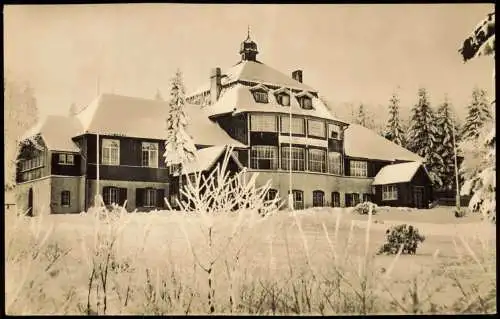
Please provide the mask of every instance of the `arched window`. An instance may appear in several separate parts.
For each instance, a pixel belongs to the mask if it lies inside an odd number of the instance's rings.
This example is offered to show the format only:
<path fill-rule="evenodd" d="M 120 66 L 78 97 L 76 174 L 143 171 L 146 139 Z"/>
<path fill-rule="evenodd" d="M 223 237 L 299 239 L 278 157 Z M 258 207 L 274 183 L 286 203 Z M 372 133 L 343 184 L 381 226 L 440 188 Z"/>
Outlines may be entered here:
<path fill-rule="evenodd" d="M 294 209 L 298 210 L 299 209 L 303 209 L 304 207 L 304 200 L 303 191 L 299 190 L 292 190 L 293 197 L 293 201 Z"/>
<path fill-rule="evenodd" d="M 324 205 L 324 192 L 320 190 L 314 190 L 313 193 L 313 207 L 323 207 Z"/>
<path fill-rule="evenodd" d="M 332 202 L 332 207 L 340 207 L 340 193 L 338 192 L 332 192 L 331 195 L 332 199 L 331 204 Z"/>

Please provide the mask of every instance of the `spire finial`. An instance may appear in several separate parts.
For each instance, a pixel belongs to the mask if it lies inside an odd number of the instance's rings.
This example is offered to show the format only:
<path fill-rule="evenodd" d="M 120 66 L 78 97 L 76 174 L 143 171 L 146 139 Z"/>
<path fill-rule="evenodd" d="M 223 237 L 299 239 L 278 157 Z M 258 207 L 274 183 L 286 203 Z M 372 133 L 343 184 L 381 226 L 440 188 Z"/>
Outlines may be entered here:
<path fill-rule="evenodd" d="M 248 25 L 247 34 L 247 39 L 250 39 L 250 25 Z"/>

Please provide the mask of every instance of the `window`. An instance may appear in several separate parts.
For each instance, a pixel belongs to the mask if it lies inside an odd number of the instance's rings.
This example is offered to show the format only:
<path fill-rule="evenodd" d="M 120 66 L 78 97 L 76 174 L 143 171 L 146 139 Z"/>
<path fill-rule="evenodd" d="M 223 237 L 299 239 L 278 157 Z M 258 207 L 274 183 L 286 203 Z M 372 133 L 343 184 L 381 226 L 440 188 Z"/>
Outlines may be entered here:
<path fill-rule="evenodd" d="M 324 192 L 319 190 L 315 190 L 314 192 L 313 190 L 313 207 L 323 207 L 324 205 Z"/>
<path fill-rule="evenodd" d="M 305 135 L 305 120 L 302 118 L 292 117 L 292 134 L 298 134 Z M 281 119 L 281 132 L 283 133 L 287 133 L 289 134 L 290 123 L 289 118 L 288 116 L 282 116 Z"/>
<path fill-rule="evenodd" d="M 70 191 L 62 191 L 61 194 L 61 206 L 65 207 L 69 207 L 70 205 Z"/>
<path fill-rule="evenodd" d="M 59 159 L 58 163 L 61 164 L 66 164 L 66 154 L 59 154 Z"/>
<path fill-rule="evenodd" d="M 313 120 L 309 120 L 308 123 L 308 135 L 310 135 L 318 137 L 325 137 L 325 126 L 324 122 Z"/>
<path fill-rule="evenodd" d="M 330 152 L 328 153 L 329 165 L 329 173 L 339 175 L 343 174 L 342 173 L 342 158 L 340 153 L 336 152 Z"/>
<path fill-rule="evenodd" d="M 254 91 L 253 94 L 255 101 L 259 103 L 268 103 L 268 93 L 263 91 Z"/>
<path fill-rule="evenodd" d="M 171 175 L 178 174 L 181 168 L 181 164 L 171 164 L 169 167 L 169 174 Z"/>
<path fill-rule="evenodd" d="M 360 202 L 360 197 L 358 193 L 352 193 L 352 202 L 353 206 L 355 206 L 359 204 Z"/>
<path fill-rule="evenodd" d="M 69 165 L 73 165 L 74 163 L 74 155 L 70 154 L 67 154 L 66 157 L 66 163 Z"/>
<path fill-rule="evenodd" d="M 281 93 L 277 95 L 276 94 L 276 99 L 278 103 L 279 104 L 283 106 L 289 106 L 290 104 L 290 98 L 288 94 Z"/>
<path fill-rule="evenodd" d="M 120 192 L 119 188 L 113 187 L 105 187 L 103 190 L 103 199 L 105 204 L 108 205 L 115 204 L 119 204 L 119 197 Z"/>
<path fill-rule="evenodd" d="M 302 209 L 304 208 L 304 204 L 303 191 L 297 190 L 292 190 L 293 199 L 293 203 L 294 209 Z"/>
<path fill-rule="evenodd" d="M 328 124 L 328 137 L 332 139 L 340 139 L 340 130 L 341 132 L 340 126 L 333 124 Z"/>
<path fill-rule="evenodd" d="M 318 172 L 325 172 L 326 170 L 326 153 L 324 150 L 316 149 L 309 149 L 309 165 L 308 167 L 309 171 Z"/>
<path fill-rule="evenodd" d="M 276 116 L 267 114 L 265 115 L 251 115 L 251 131 L 260 131 L 273 132 L 277 132 L 277 120 Z"/>
<path fill-rule="evenodd" d="M 292 170 L 297 171 L 304 171 L 305 169 L 305 149 L 296 147 L 292 147 L 291 150 L 292 157 L 291 155 L 292 163 Z M 290 168 L 289 164 L 290 160 L 290 147 L 288 146 L 282 146 L 282 169 L 287 170 L 291 169 Z"/>
<path fill-rule="evenodd" d="M 354 160 L 350 161 L 350 176 L 365 177 L 367 177 L 367 162 L 365 161 L 357 161 Z"/>
<path fill-rule="evenodd" d="M 338 192 L 332 192 L 331 194 L 332 200 L 331 205 L 332 203 L 332 207 L 340 207 L 340 193 Z"/>
<path fill-rule="evenodd" d="M 144 207 L 155 207 L 156 205 L 156 190 L 154 189 L 145 189 L 144 194 Z"/>
<path fill-rule="evenodd" d="M 278 191 L 275 189 L 269 189 L 265 196 L 265 201 L 269 201 L 273 200 L 277 197 Z"/>
<path fill-rule="evenodd" d="M 365 193 L 363 193 L 363 197 L 361 198 L 363 198 L 363 202 L 370 202 L 371 200 L 371 194 Z"/>
<path fill-rule="evenodd" d="M 278 169 L 278 148 L 273 146 L 252 146 L 250 154 L 250 163 L 251 168 L 256 169 Z"/>
<path fill-rule="evenodd" d="M 157 168 L 158 166 L 158 143 L 144 142 L 142 142 L 142 166 L 145 167 L 150 167 Z"/>
<path fill-rule="evenodd" d="M 103 139 L 102 142 L 102 164 L 105 165 L 119 165 L 119 154 L 120 144 L 119 140 Z"/>
<path fill-rule="evenodd" d="M 312 100 L 311 98 L 307 96 L 303 96 L 303 97 L 298 98 L 299 103 L 301 107 L 301 108 L 306 109 L 312 109 Z"/>
<path fill-rule="evenodd" d="M 396 200 L 398 199 L 398 195 L 397 186 L 395 185 L 383 185 L 382 188 L 382 200 Z"/>

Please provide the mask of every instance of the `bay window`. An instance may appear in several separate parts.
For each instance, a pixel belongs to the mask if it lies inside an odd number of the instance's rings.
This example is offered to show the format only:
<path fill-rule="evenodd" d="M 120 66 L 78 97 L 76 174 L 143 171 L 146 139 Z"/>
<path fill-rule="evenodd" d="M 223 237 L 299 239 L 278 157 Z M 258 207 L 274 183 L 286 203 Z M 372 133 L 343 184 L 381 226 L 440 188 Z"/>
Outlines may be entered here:
<path fill-rule="evenodd" d="M 325 123 L 321 121 L 313 120 L 309 120 L 308 123 L 308 135 L 310 135 L 318 137 L 325 137 Z"/>
<path fill-rule="evenodd" d="M 292 117 L 292 134 L 298 134 L 305 135 L 305 120 L 302 118 Z M 283 133 L 287 133 L 287 135 L 290 131 L 290 121 L 289 116 L 282 116 L 281 119 L 281 132 Z"/>
<path fill-rule="evenodd" d="M 253 169 L 278 169 L 278 148 L 274 146 L 252 146 L 250 153 L 250 167 Z"/>
<path fill-rule="evenodd" d="M 251 116 L 251 131 L 277 132 L 277 118 L 275 115 L 265 114 L 261 114 L 257 115 L 253 114 Z"/>
<path fill-rule="evenodd" d="M 309 171 L 318 172 L 325 172 L 326 168 L 326 153 L 324 150 L 316 149 L 309 149 L 309 157 L 308 159 L 309 165 L 308 167 Z"/>
<path fill-rule="evenodd" d="M 329 173 L 339 175 L 343 174 L 342 173 L 342 158 L 340 153 L 336 152 L 329 152 L 328 156 L 329 164 Z"/>
<path fill-rule="evenodd" d="M 291 152 L 292 170 L 297 171 L 305 171 L 305 148 L 292 147 Z M 290 170 L 290 146 L 282 146 L 282 169 L 286 170 Z"/>

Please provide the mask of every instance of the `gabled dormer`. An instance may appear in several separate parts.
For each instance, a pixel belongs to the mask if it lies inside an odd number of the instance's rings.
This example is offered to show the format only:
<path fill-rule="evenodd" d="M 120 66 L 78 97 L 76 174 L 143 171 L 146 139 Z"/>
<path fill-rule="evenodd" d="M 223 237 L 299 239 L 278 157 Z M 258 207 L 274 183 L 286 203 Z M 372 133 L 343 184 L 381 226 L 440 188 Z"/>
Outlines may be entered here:
<path fill-rule="evenodd" d="M 269 89 L 264 85 L 260 83 L 250 88 L 250 92 L 251 91 L 254 98 L 257 103 L 269 103 L 269 96 L 268 98 Z"/>
<path fill-rule="evenodd" d="M 284 106 L 290 106 L 290 90 L 286 88 L 282 87 L 273 92 L 274 95 L 278 104 Z"/>
<path fill-rule="evenodd" d="M 312 110 L 313 108 L 312 103 L 313 95 L 310 93 L 306 91 L 303 91 L 295 95 L 299 104 L 302 109 L 308 110 Z"/>

